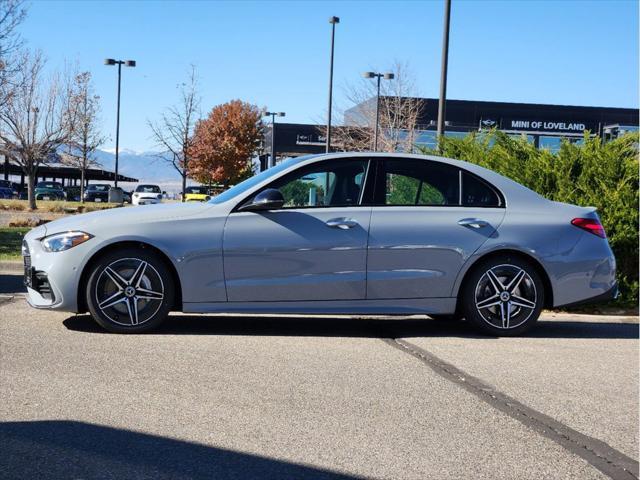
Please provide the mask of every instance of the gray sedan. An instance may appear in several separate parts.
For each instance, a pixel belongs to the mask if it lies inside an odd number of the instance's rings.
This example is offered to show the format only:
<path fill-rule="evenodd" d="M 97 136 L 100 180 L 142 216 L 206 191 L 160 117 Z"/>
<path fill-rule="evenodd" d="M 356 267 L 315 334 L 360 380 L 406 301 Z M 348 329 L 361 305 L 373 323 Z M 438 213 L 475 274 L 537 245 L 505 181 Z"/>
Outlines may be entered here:
<path fill-rule="evenodd" d="M 344 153 L 292 158 L 241 183 L 205 203 L 174 204 L 109 210 L 64 218 L 36 228 L 26 235 L 23 247 L 28 301 L 37 308 L 89 313 L 108 331 L 127 333 L 148 331 L 159 325 L 171 311 L 202 313 L 427 314 L 433 317 L 464 318 L 478 329 L 493 335 L 519 335 L 534 325 L 542 309 L 613 298 L 616 294 L 615 261 L 595 209 L 550 201 L 517 183 L 479 166 L 445 158 L 403 154 Z"/>

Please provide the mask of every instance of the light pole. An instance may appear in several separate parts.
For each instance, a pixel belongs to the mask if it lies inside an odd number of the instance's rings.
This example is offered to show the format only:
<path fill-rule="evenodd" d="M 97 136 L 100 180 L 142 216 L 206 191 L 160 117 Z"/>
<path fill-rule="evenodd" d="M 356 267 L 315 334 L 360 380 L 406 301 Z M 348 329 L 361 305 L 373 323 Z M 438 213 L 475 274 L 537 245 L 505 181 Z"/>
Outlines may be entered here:
<path fill-rule="evenodd" d="M 446 84 L 447 80 L 448 55 L 449 33 L 451 0 L 445 0 L 444 23 L 441 72 L 440 95 L 438 109 L 437 134 L 437 146 L 440 151 L 440 140 L 442 135 L 444 135 L 445 119 Z"/>
<path fill-rule="evenodd" d="M 331 143 L 331 128 L 332 106 L 332 91 L 333 77 L 334 55 L 334 47 L 335 29 L 335 25 L 340 22 L 339 17 L 333 16 L 329 18 L 329 23 L 332 25 L 331 36 L 330 70 L 329 83 L 328 108 L 327 126 L 326 143 L 326 153 L 330 153 Z"/>
<path fill-rule="evenodd" d="M 116 131 L 115 161 L 115 181 L 114 185 L 117 189 L 118 183 L 118 171 L 119 149 L 119 134 L 120 112 L 120 101 L 121 79 L 121 67 L 123 64 L 128 67 L 136 67 L 136 61 L 132 60 L 123 61 L 109 58 L 104 60 L 104 64 L 110 66 L 118 65 L 117 101 L 117 108 Z"/>
<path fill-rule="evenodd" d="M 384 73 L 368 72 L 364 72 L 363 75 L 364 78 L 377 78 L 376 110 L 376 114 L 374 134 L 374 145 L 373 152 L 377 151 L 378 140 L 379 118 L 379 111 L 380 89 L 381 79 L 383 78 L 391 81 L 395 77 L 393 73 Z"/>
<path fill-rule="evenodd" d="M 272 120 L 271 148 L 271 153 L 267 168 L 272 168 L 275 164 L 275 118 L 276 116 L 280 117 L 284 117 L 286 115 L 285 112 L 272 112 L 266 111 L 268 112 L 264 112 L 264 116 L 271 116 Z"/>

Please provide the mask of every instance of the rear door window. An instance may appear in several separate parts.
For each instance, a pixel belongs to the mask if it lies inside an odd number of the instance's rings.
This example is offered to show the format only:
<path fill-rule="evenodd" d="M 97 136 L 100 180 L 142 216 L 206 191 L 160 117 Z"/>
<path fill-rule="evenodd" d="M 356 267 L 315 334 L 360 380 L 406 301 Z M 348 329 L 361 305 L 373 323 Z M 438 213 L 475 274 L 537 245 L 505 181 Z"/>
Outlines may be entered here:
<path fill-rule="evenodd" d="M 478 177 L 467 172 L 462 172 L 462 201 L 464 206 L 473 207 L 501 207 L 503 204 L 499 195 L 493 187 Z"/>
<path fill-rule="evenodd" d="M 416 159 L 387 159 L 383 162 L 378 189 L 378 203 L 391 206 L 411 205 L 420 206 L 458 206 L 460 199 L 459 191 L 460 185 L 458 168 L 442 163 Z"/>

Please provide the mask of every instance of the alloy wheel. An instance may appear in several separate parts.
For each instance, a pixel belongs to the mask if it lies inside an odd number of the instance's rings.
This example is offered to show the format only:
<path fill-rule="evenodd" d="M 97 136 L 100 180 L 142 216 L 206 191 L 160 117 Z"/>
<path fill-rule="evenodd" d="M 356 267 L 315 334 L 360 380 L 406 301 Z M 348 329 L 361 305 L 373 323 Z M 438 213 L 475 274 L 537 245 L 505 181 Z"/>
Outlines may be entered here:
<path fill-rule="evenodd" d="M 160 308 L 165 294 L 162 279 L 157 270 L 147 261 L 136 258 L 123 258 L 115 261 L 104 267 L 97 280 L 95 290 L 96 303 L 101 312 L 111 321 L 120 325 L 129 326 L 136 326 L 141 325 L 153 318 Z"/>
<path fill-rule="evenodd" d="M 475 290 L 475 306 L 481 318 L 492 327 L 505 330 L 514 329 L 526 322 L 536 309 L 537 303 L 537 293 L 535 283 L 529 274 L 521 267 L 509 264 L 505 264 L 491 267 L 480 277 Z"/>

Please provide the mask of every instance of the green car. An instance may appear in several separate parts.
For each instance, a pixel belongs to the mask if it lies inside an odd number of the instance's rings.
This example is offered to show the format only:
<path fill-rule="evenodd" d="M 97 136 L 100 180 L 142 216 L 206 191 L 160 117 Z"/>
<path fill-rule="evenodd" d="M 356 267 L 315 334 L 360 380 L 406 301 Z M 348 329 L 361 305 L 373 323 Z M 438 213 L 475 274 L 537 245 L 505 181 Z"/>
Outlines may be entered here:
<path fill-rule="evenodd" d="M 47 181 L 43 181 L 36 184 L 34 195 L 36 200 L 65 200 L 65 194 L 61 183 L 57 182 Z"/>

